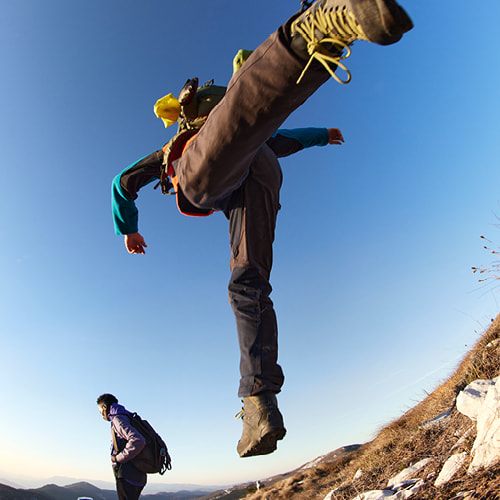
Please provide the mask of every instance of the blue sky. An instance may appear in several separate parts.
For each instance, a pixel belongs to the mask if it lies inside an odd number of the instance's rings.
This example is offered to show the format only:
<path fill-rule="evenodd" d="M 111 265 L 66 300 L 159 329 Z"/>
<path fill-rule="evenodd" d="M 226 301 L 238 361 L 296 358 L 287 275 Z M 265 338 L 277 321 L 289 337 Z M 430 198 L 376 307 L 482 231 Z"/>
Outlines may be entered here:
<path fill-rule="evenodd" d="M 122 403 L 149 420 L 166 438 L 175 466 L 166 477 L 151 477 L 150 482 L 230 484 L 286 471 L 342 445 L 367 441 L 383 426 L 419 401 L 450 373 L 499 311 L 498 288 L 479 285 L 470 267 L 490 264 L 495 259 L 482 248 L 481 233 L 500 243 L 496 217 L 500 212 L 498 36 L 499 3 L 489 0 L 470 7 L 466 2 L 404 2 L 417 27 L 398 44 L 386 48 L 357 42 L 347 63 L 354 79 L 345 87 L 331 80 L 285 122 L 287 127 L 315 126 L 340 127 L 346 144 L 310 149 L 282 161 L 284 176 L 272 279 L 280 332 L 280 362 L 287 378 L 279 400 L 289 434 L 271 456 L 239 459 L 235 450 L 242 424 L 232 418 L 241 406 L 237 395 L 239 354 L 233 317 L 227 298 L 229 252 L 226 219 L 220 214 L 199 221 L 177 214 L 173 201 L 146 187 L 139 198 L 140 230 L 149 246 L 145 256 L 127 255 L 121 237 L 114 235 L 110 211 L 110 182 L 118 171 L 164 144 L 172 135 L 152 113 L 154 101 L 170 92 L 176 95 L 188 77 L 225 85 L 231 76 L 233 55 L 241 48 L 254 48 L 300 7 L 298 2 L 274 0 L 235 1 L 167 0 L 130 1 L 0 0 L 0 113 L 0 144 L 3 185 L 0 208 L 3 245 L 0 249 L 0 342 L 0 426 L 4 431 L 0 461 L 0 478 L 65 476 L 90 480 L 112 480 L 109 458 L 109 429 L 97 412 L 95 400 L 102 392 L 114 392 Z"/>

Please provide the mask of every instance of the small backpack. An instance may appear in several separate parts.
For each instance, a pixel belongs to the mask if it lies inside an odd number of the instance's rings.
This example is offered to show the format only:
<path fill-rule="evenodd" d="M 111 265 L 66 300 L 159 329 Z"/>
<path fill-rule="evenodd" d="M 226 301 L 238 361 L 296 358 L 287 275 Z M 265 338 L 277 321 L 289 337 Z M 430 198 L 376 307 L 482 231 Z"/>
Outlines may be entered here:
<path fill-rule="evenodd" d="M 155 114 L 164 121 L 165 127 L 172 125 L 176 120 L 178 124 L 177 134 L 163 147 L 164 157 L 161 171 L 160 180 L 153 188 L 157 189 L 160 185 L 162 194 L 176 195 L 178 209 L 185 215 L 198 217 L 212 214 L 213 210 L 196 207 L 187 199 L 178 184 L 174 166 L 174 162 L 182 156 L 185 146 L 198 132 L 207 120 L 209 114 L 222 99 L 226 92 L 226 87 L 214 85 L 213 79 L 202 86 L 198 87 L 199 78 L 187 79 L 177 99 L 170 93 L 157 101 L 154 107 Z"/>
<path fill-rule="evenodd" d="M 199 130 L 205 122 L 209 114 L 212 110 L 222 99 L 226 92 L 226 87 L 214 85 L 214 80 L 207 82 L 202 86 L 198 88 L 198 78 L 188 79 L 177 99 L 180 105 L 180 114 L 178 120 L 178 133 L 187 129 L 191 129 Z"/>
<path fill-rule="evenodd" d="M 142 419 L 136 412 L 128 415 L 131 425 L 146 439 L 146 444 L 143 450 L 131 462 L 136 468 L 147 474 L 158 473 L 162 476 L 167 470 L 171 470 L 171 458 L 169 454 L 168 449 L 164 441 L 147 421 Z M 113 441 L 116 453 L 118 451 L 115 434 L 113 429 Z"/>
<path fill-rule="evenodd" d="M 156 116 L 164 122 L 166 128 L 178 122 L 178 133 L 187 130 L 199 130 L 205 122 L 209 114 L 212 110 L 222 99 L 226 92 L 226 87 L 214 85 L 213 79 L 198 88 L 198 78 L 188 79 L 177 98 L 170 93 L 157 100 L 153 108 Z"/>

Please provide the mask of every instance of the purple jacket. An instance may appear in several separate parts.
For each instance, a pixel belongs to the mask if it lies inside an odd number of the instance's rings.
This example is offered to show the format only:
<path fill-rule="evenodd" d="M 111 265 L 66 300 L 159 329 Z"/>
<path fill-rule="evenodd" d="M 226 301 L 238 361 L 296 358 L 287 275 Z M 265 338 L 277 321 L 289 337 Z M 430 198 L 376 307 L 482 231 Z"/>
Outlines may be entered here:
<path fill-rule="evenodd" d="M 114 430 L 116 436 L 119 452 L 117 453 L 112 445 L 112 455 L 116 455 L 116 463 L 125 463 L 131 460 L 135 457 L 142 451 L 146 444 L 145 438 L 131 425 L 128 416 L 132 414 L 120 404 L 112 404 L 108 418 L 111 422 L 112 429 Z"/>

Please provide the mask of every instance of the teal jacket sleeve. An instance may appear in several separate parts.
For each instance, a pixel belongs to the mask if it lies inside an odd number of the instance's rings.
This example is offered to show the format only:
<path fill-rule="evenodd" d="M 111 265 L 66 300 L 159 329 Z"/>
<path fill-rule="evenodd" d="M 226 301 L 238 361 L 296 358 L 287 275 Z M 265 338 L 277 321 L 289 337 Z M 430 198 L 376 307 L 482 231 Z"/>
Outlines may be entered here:
<path fill-rule="evenodd" d="M 329 133 L 327 128 L 319 128 L 310 127 L 306 128 L 286 129 L 279 129 L 273 137 L 277 135 L 295 140 L 300 143 L 303 148 L 307 148 L 315 146 L 324 146 L 328 144 L 329 140 Z"/>
<path fill-rule="evenodd" d="M 135 204 L 135 202 L 126 195 L 120 185 L 121 174 L 119 174 L 113 179 L 112 186 L 112 213 L 115 231 L 115 234 L 120 235 L 133 234 L 138 232 L 138 210 Z"/>
<path fill-rule="evenodd" d="M 267 145 L 271 148 L 278 158 L 285 157 L 307 148 L 315 146 L 323 146 L 328 144 L 329 140 L 329 133 L 327 128 L 311 128 L 284 129 L 280 129 L 267 141 Z"/>
<path fill-rule="evenodd" d="M 112 214 L 116 234 L 121 235 L 133 234 L 138 232 L 138 210 L 134 201 L 138 196 L 138 191 L 143 187 L 160 178 L 163 159 L 163 152 L 159 150 L 139 160 L 124 170 L 113 179 L 111 188 Z"/>

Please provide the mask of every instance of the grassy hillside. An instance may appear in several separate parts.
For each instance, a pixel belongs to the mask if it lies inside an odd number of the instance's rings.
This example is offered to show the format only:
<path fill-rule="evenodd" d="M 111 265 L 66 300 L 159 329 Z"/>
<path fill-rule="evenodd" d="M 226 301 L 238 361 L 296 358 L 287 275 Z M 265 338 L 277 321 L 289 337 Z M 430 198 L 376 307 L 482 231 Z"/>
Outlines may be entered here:
<path fill-rule="evenodd" d="M 467 469 L 470 462 L 470 453 L 476 434 L 476 427 L 474 422 L 456 410 L 455 401 L 459 392 L 475 379 L 490 379 L 500 375 L 500 341 L 495 342 L 500 336 L 500 314 L 475 346 L 465 357 L 452 376 L 413 408 L 381 430 L 375 439 L 349 454 L 329 464 L 321 464 L 306 471 L 298 472 L 284 480 L 244 496 L 246 500 L 271 500 L 286 499 L 323 500 L 328 493 L 335 489 L 332 500 L 350 500 L 362 493 L 371 490 L 383 490 L 387 485 L 387 481 L 409 466 L 425 458 L 433 459 L 414 476 L 425 480 L 424 486 L 410 498 L 419 500 L 430 499 L 434 500 L 459 498 L 466 499 L 500 499 L 500 465 L 479 472 L 472 476 L 467 475 Z M 446 461 L 452 454 L 468 451 L 467 460 L 450 482 L 440 487 L 434 487 L 434 481 Z M 422 425 L 447 411 L 450 415 L 446 419 Z M 354 480 L 355 475 L 360 470 L 364 471 Z"/>

